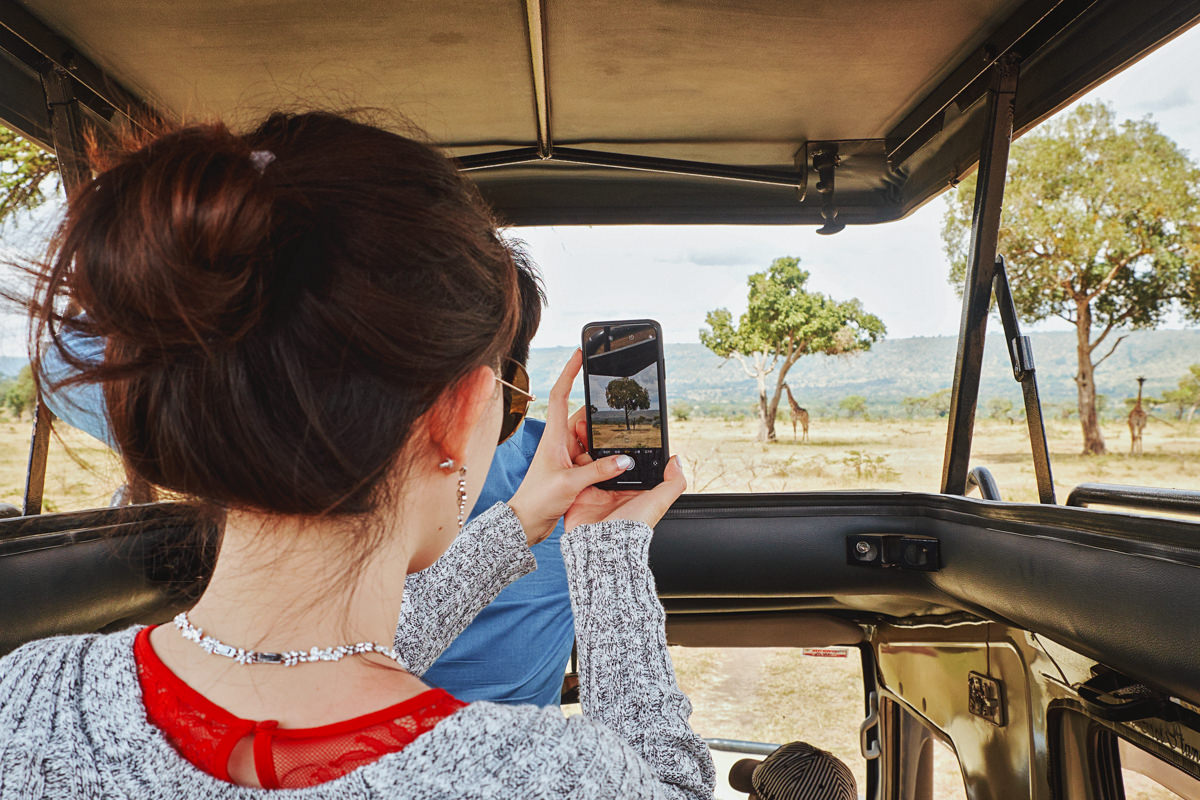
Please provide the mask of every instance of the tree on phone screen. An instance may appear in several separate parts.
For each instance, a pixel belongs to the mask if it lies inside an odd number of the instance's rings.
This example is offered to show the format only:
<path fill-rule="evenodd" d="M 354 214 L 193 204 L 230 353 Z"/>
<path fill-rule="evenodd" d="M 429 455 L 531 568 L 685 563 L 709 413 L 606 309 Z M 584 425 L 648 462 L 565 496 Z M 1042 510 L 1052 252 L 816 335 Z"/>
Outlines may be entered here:
<path fill-rule="evenodd" d="M 650 406 L 649 394 L 645 388 L 631 378 L 619 378 L 611 381 L 605 389 L 606 402 L 611 407 L 625 412 L 626 431 L 631 430 L 629 412 L 637 410 L 647 410 Z"/>

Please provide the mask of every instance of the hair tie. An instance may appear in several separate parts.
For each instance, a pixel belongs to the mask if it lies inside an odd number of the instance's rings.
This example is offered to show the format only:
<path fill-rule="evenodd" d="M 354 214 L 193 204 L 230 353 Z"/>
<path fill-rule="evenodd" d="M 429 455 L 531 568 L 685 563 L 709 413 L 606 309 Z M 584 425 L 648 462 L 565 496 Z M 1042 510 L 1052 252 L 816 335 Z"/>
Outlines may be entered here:
<path fill-rule="evenodd" d="M 274 153 L 268 150 L 255 150 L 250 153 L 249 160 L 258 172 L 263 173 L 268 165 L 270 165 L 276 158 Z"/>

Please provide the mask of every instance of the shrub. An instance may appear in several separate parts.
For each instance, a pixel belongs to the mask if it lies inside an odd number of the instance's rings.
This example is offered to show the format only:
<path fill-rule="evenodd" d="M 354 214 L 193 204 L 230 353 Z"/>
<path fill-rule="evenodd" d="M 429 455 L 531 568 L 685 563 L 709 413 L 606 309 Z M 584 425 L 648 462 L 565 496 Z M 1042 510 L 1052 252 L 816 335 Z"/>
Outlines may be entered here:
<path fill-rule="evenodd" d="M 877 481 L 884 482 L 898 480 L 899 472 L 886 463 L 887 455 L 876 455 L 860 450 L 851 450 L 843 457 L 842 462 L 848 472 L 853 471 L 853 477 L 859 480 Z"/>

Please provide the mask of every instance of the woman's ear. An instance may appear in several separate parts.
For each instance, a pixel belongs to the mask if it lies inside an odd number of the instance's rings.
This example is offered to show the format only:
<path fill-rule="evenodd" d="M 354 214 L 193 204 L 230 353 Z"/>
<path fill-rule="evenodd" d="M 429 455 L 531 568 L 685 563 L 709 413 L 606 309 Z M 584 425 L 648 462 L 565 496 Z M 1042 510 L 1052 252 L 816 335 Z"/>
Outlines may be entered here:
<path fill-rule="evenodd" d="M 498 386 L 494 369 L 482 364 L 470 372 L 459 381 L 445 390 L 427 413 L 429 438 L 440 459 L 450 458 L 460 465 L 465 462 L 470 441 L 477 426 L 486 421 L 485 414 L 493 403 Z"/>

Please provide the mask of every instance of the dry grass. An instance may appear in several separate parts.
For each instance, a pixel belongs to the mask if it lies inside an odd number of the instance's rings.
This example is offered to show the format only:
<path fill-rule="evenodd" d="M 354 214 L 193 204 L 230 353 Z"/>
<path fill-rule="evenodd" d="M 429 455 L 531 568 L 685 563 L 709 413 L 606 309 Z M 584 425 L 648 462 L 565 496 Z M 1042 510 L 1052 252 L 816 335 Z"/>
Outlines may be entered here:
<path fill-rule="evenodd" d="M 672 450 L 687 457 L 689 492 L 799 491 L 873 488 L 918 491 L 938 491 L 944 450 L 945 420 L 812 420 L 809 443 L 795 443 L 788 424 L 779 425 L 780 441 L 765 445 L 755 441 L 756 423 L 751 420 L 726 421 L 704 418 L 669 422 Z M 1078 424 L 1053 420 L 1047 428 L 1058 497 L 1061 503 L 1075 484 L 1090 481 L 1192 489 L 1200 489 L 1200 421 L 1189 432 L 1182 423 L 1171 425 L 1152 419 L 1145 437 L 1145 454 L 1139 458 L 1128 455 L 1128 431 L 1120 424 L 1106 424 L 1104 432 L 1112 453 L 1101 457 L 1081 456 Z M 111 492 L 124 482 L 119 462 L 103 444 L 62 424 L 51 443 L 46 493 L 50 510 L 70 510 L 106 505 Z M 986 420 L 978 422 L 973 448 L 972 465 L 986 466 L 993 472 L 1006 500 L 1036 503 L 1036 491 L 1026 426 Z M 30 432 L 29 420 L 0 416 L 0 502 L 19 503 L 23 492 Z"/>
<path fill-rule="evenodd" d="M 860 789 L 865 788 L 865 763 L 859 754 L 858 725 L 864 715 L 861 664 L 858 652 L 850 649 L 846 658 L 821 658 L 802 655 L 801 650 L 782 648 L 670 648 L 680 686 L 693 702 L 692 724 L 701 736 L 778 743 L 803 740 L 833 753 L 852 768 Z"/>
<path fill-rule="evenodd" d="M 780 440 L 766 445 L 755 441 L 756 423 L 751 420 L 696 419 L 671 422 L 669 433 L 673 451 L 684 455 L 688 462 L 689 492 L 802 491 L 870 488 L 938 492 L 944 455 L 946 420 L 812 420 L 809 443 L 794 442 L 788 425 L 779 426 Z M 1080 456 L 1081 438 L 1077 423 L 1052 420 L 1047 428 L 1058 500 L 1063 503 L 1071 488 L 1082 482 L 1102 482 L 1193 489 L 1200 489 L 1200 421 L 1188 432 L 1182 423 L 1171 426 L 1153 419 L 1144 439 L 1144 456 L 1128 456 L 1128 431 L 1120 424 L 1107 424 L 1103 430 L 1111 453 L 1101 457 Z M 982 420 L 976 424 L 971 465 L 989 467 L 1007 501 L 1037 502 L 1037 494 L 1026 424 Z"/>
<path fill-rule="evenodd" d="M 44 509 L 49 512 L 77 510 L 107 506 L 114 491 L 125 482 L 119 459 L 106 446 L 84 433 L 60 424 L 51 438 L 46 476 Z M 18 420 L 5 416 L 0 418 L 0 501 L 20 506 L 23 500 L 32 424 L 28 417 Z"/>

